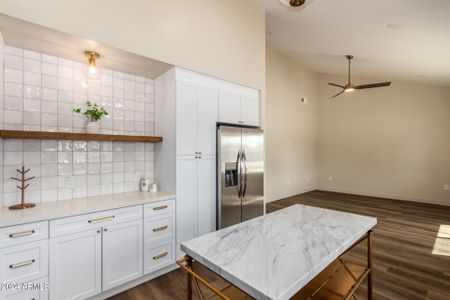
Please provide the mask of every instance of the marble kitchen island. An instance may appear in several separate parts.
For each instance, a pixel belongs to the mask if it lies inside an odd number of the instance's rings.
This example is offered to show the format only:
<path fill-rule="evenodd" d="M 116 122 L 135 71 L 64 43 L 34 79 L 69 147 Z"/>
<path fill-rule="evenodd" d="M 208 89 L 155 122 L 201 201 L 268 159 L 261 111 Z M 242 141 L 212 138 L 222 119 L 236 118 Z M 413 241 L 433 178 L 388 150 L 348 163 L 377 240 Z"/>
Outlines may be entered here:
<path fill-rule="evenodd" d="M 302 205 L 295 205 L 279 211 L 199 237 L 181 244 L 181 249 L 188 255 L 178 263 L 187 267 L 188 275 L 194 279 L 194 283 L 198 285 L 196 278 L 203 282 L 201 278 L 197 278 L 194 272 L 190 273 L 191 258 L 205 266 L 245 293 L 257 299 L 289 299 L 308 284 L 315 277 L 354 245 L 365 239 L 370 240 L 370 232 L 377 222 L 376 218 L 369 217 Z M 368 247 L 368 264 L 364 278 L 360 278 L 361 283 L 366 277 L 371 281 L 370 254 L 370 241 Z"/>

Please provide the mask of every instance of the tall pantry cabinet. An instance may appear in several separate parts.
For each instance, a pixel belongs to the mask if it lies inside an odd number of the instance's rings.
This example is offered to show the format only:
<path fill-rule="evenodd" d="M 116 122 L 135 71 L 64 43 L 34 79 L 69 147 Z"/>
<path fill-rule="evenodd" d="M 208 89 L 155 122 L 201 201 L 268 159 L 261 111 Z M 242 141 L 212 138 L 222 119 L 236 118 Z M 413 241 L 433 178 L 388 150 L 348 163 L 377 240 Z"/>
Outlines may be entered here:
<path fill-rule="evenodd" d="M 155 145 L 155 171 L 156 181 L 162 190 L 176 194 L 176 241 L 177 256 L 183 255 L 178 246 L 182 242 L 216 230 L 216 128 L 218 122 L 242 125 L 259 126 L 260 116 L 259 91 L 176 67 L 166 72 L 155 80 L 155 134 L 163 137 L 163 142 Z"/>
<path fill-rule="evenodd" d="M 216 222 L 216 209 L 215 205 L 216 193 L 216 177 L 215 173 L 216 155 L 216 125 L 218 121 L 219 103 L 217 82 L 205 76 L 177 68 L 173 68 L 155 80 L 155 132 L 163 137 L 164 142 L 155 147 L 155 168 L 156 180 L 163 190 L 177 193 L 176 227 L 177 231 L 177 251 L 181 242 L 215 230 Z"/>

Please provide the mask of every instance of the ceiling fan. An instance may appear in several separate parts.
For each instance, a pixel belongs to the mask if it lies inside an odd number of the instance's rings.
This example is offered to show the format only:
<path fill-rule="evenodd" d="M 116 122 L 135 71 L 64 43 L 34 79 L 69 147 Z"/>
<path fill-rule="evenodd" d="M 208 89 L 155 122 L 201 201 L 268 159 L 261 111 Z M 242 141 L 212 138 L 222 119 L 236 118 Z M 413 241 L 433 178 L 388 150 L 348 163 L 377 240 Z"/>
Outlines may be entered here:
<path fill-rule="evenodd" d="M 392 82 L 385 82 L 368 84 L 358 85 L 353 85 L 351 82 L 351 61 L 354 57 L 351 55 L 345 55 L 348 60 L 348 83 L 344 85 L 341 85 L 333 83 L 327 83 L 330 85 L 342 88 L 342 91 L 335 95 L 330 98 L 334 98 L 340 95 L 345 92 L 351 92 L 355 90 L 359 90 L 364 89 L 381 87 L 390 86 Z"/>
<path fill-rule="evenodd" d="M 295 8 L 303 5 L 306 1 L 307 0 L 278 0 L 285 5 Z"/>

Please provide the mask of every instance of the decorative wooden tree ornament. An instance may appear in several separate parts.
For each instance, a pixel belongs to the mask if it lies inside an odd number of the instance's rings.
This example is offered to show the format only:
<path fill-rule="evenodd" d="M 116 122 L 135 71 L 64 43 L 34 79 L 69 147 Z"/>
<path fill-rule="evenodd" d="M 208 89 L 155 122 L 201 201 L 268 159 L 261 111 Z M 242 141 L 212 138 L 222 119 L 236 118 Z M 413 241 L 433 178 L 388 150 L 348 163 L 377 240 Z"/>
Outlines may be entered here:
<path fill-rule="evenodd" d="M 21 182 L 21 186 L 17 185 L 17 188 L 21 190 L 21 203 L 19 204 L 10 206 L 9 209 L 13 210 L 29 208 L 33 207 L 36 205 L 33 203 L 25 203 L 25 189 L 29 187 L 29 186 L 28 182 L 26 185 L 26 182 L 35 178 L 35 176 L 29 177 L 30 178 L 25 178 L 25 174 L 29 172 L 31 170 L 29 169 L 25 170 L 25 165 L 24 167 L 23 165 L 21 170 L 17 169 L 17 170 L 21 175 L 21 179 L 13 177 L 10 178 L 12 179 Z"/>

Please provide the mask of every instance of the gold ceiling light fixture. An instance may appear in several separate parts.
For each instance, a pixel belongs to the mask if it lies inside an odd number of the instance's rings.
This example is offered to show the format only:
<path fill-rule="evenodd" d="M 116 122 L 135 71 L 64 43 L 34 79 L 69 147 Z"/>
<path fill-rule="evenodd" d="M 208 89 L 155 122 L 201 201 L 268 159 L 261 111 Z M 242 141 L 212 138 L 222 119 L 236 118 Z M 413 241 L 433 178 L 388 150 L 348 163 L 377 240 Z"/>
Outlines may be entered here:
<path fill-rule="evenodd" d="M 88 59 L 88 69 L 89 73 L 94 74 L 96 73 L 96 61 L 100 56 L 97 52 L 93 51 L 85 51 L 84 53 L 85 55 Z"/>
<path fill-rule="evenodd" d="M 290 3 L 289 3 L 291 7 L 298 7 L 304 4 L 306 0 L 290 0 Z"/>
<path fill-rule="evenodd" d="M 332 86 L 339 87 L 343 90 L 330 98 L 334 98 L 340 95 L 345 92 L 347 93 L 352 92 L 356 90 L 381 87 L 390 86 L 392 82 L 385 82 L 368 84 L 358 85 L 353 85 L 351 82 L 351 61 L 354 57 L 351 55 L 346 55 L 346 57 L 348 61 L 348 80 L 347 84 L 343 85 L 338 84 L 334 83 L 327 83 Z"/>
<path fill-rule="evenodd" d="M 285 5 L 289 6 L 294 8 L 302 6 L 306 1 L 307 0 L 278 0 Z"/>

